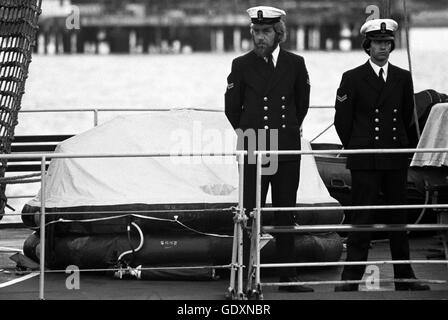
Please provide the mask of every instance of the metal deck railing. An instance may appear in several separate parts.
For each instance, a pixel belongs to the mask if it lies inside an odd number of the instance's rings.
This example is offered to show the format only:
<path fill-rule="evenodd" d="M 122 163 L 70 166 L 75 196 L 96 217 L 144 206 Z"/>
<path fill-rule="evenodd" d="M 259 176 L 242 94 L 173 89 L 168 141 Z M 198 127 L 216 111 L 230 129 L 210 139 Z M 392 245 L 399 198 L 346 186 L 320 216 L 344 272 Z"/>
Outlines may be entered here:
<path fill-rule="evenodd" d="M 260 238 L 263 233 L 293 233 L 316 232 L 331 232 L 346 231 L 355 232 L 378 231 L 403 231 L 407 230 L 418 231 L 428 230 L 439 231 L 448 231 L 448 224 L 437 224 L 417 225 L 413 224 L 401 225 L 372 224 L 368 225 L 323 225 L 283 227 L 267 226 L 261 226 L 261 213 L 269 211 L 309 211 L 338 210 L 369 210 L 392 209 L 408 209 L 423 208 L 444 209 L 448 210 L 448 204 L 427 205 L 397 205 L 365 206 L 313 207 L 261 207 L 261 200 L 262 156 L 267 155 L 308 155 L 331 154 L 388 154 L 411 153 L 430 153 L 439 152 L 448 153 L 448 148 L 430 148 L 426 149 L 368 149 L 346 150 L 284 151 L 255 151 L 257 171 L 256 176 L 256 207 L 251 215 L 254 220 L 252 227 L 252 233 L 256 238 L 251 247 L 251 258 L 249 265 L 247 292 L 259 299 L 263 299 L 262 286 L 274 286 L 304 285 L 362 283 L 362 280 L 332 281 L 295 282 L 287 283 L 261 283 L 260 268 L 277 267 L 299 267 L 310 266 L 310 263 L 292 263 L 260 264 Z M 338 265 L 359 265 L 374 264 L 374 262 L 357 261 L 353 262 L 342 262 L 334 263 L 322 262 L 311 264 L 315 266 Z M 402 261 L 386 260 L 377 262 L 380 264 L 429 263 L 425 260 L 412 260 Z M 435 264 L 448 264 L 447 238 L 444 233 L 443 238 L 445 253 L 445 260 L 431 261 Z M 398 279 L 389 281 L 404 282 L 419 282 L 422 280 Z M 440 280 L 424 280 L 430 283 L 440 283 Z"/>
<path fill-rule="evenodd" d="M 41 209 L 40 214 L 40 258 L 39 256 L 40 264 L 39 299 L 44 299 L 45 277 L 45 273 L 50 272 L 65 272 L 65 270 L 45 270 L 45 258 L 46 254 L 45 237 L 47 224 L 46 221 L 46 215 L 51 214 L 46 212 L 46 199 L 45 195 L 46 181 L 46 168 L 45 164 L 48 157 L 53 159 L 72 158 L 121 158 L 152 157 L 200 157 L 204 156 L 211 157 L 238 156 L 241 160 L 247 152 L 243 151 L 238 151 L 229 153 L 198 153 L 198 152 L 174 154 L 168 153 L 98 153 L 60 154 L 56 153 L 24 154 L 16 155 L 12 154 L 6 155 L 0 155 L 0 159 L 4 159 L 8 160 L 20 157 L 24 157 L 32 159 L 41 159 L 41 181 L 40 185 L 41 189 L 40 196 Z M 230 269 L 232 274 L 236 271 L 233 264 L 218 266 L 168 267 L 139 268 L 141 270 L 179 269 L 183 269 L 214 268 L 212 269 L 226 268 Z M 104 269 L 100 268 L 98 269 L 81 269 L 80 271 L 90 272 L 107 271 L 115 271 L 119 272 L 124 270 L 117 268 L 112 268 Z M 238 284 L 242 285 L 242 273 L 240 273 L 241 280 Z M 61 215 L 72 214 L 65 212 L 60 212 Z M 242 249 L 239 249 L 241 256 L 240 258 L 242 262 Z M 235 233 L 239 227 L 235 224 Z M 232 288 L 236 281 L 231 281 Z M 183 212 L 187 212 L 192 210 L 184 209 Z M 113 211 L 103 213 L 118 213 Z M 203 208 L 201 211 L 210 211 Z M 55 222 L 64 222 L 62 219 Z M 241 181 L 244 175 L 241 175 Z M 12 214 L 15 215 L 23 215 L 21 214 Z M 241 193 L 243 189 L 240 187 Z M 238 205 L 242 207 L 242 203 Z M 238 231 L 241 236 L 241 231 Z M 242 182 L 239 184 L 242 186 Z M 112 219 L 117 217 L 111 217 Z"/>
<path fill-rule="evenodd" d="M 439 260 L 429 262 L 425 260 L 393 261 L 330 262 L 308 263 L 268 264 L 260 264 L 260 241 L 263 232 L 311 232 L 334 231 L 366 231 L 407 230 L 420 231 L 424 230 L 443 231 L 448 230 L 448 225 L 444 224 L 418 225 L 368 225 L 364 226 L 342 225 L 322 225 L 286 227 L 282 228 L 266 226 L 262 227 L 260 223 L 262 211 L 288 211 L 295 210 L 320 211 L 333 209 L 342 210 L 364 210 L 392 208 L 396 209 L 421 208 L 448 209 L 448 204 L 424 205 L 365 206 L 311 207 L 271 208 L 261 207 L 261 156 L 266 153 L 312 155 L 324 153 L 328 154 L 381 153 L 439 152 L 448 152 L 448 148 L 440 149 L 416 149 L 378 150 L 374 149 L 354 150 L 287 151 L 270 152 L 266 151 L 255 152 L 257 159 L 257 200 L 254 214 L 253 233 L 256 237 L 255 246 L 250 249 L 254 259 L 249 266 L 249 275 L 252 268 L 255 276 L 250 280 L 248 289 L 259 298 L 263 298 L 261 286 L 280 285 L 291 285 L 291 283 L 260 283 L 260 268 L 293 266 L 298 267 L 358 264 L 362 265 L 369 264 L 396 264 L 405 263 L 448 264 L 448 260 Z M 242 262 L 243 248 L 242 240 L 243 224 L 246 218 L 242 204 L 244 196 L 242 191 L 243 179 L 243 169 L 242 160 L 244 152 L 222 153 L 194 153 L 177 154 L 163 153 L 90 153 L 68 154 L 49 153 L 39 154 L 28 154 L 24 156 L 41 160 L 41 189 L 40 198 L 41 202 L 40 223 L 40 275 L 39 298 L 44 300 L 45 272 L 55 272 L 61 270 L 45 270 L 45 253 L 46 214 L 46 200 L 44 191 L 46 187 L 45 162 L 48 156 L 55 159 L 70 158 L 109 158 L 159 157 L 238 156 L 240 173 L 239 186 L 239 205 L 234 211 L 235 215 L 234 238 L 231 264 L 222 266 L 205 266 L 201 268 L 230 268 L 231 272 L 230 284 L 227 294 L 234 299 L 245 299 L 245 295 L 243 287 L 243 266 Z M 313 285 L 347 283 L 347 281 L 314 281 L 308 283 Z M 7 159 L 13 159 L 23 155 L 1 155 L 0 157 Z M 79 271 L 103 271 L 103 269 L 89 269 Z M 440 283 L 440 280 L 424 280 L 431 283 Z M 399 279 L 395 281 L 411 281 L 404 279 Z M 115 269 L 106 269 L 110 272 Z M 298 284 L 307 284 L 305 281 Z M 145 268 L 149 270 L 154 268 Z"/>

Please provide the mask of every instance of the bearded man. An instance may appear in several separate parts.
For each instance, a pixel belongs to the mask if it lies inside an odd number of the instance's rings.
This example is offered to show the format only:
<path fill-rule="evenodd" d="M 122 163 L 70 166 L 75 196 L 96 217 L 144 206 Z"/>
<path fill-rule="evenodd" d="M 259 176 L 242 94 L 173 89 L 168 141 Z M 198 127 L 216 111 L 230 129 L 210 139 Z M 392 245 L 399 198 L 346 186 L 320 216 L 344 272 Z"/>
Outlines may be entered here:
<path fill-rule="evenodd" d="M 247 215 L 255 208 L 256 166 L 253 150 L 301 150 L 300 134 L 301 126 L 309 107 L 310 85 L 307 71 L 303 57 L 284 50 L 278 45 L 286 40 L 286 27 L 281 17 L 286 15 L 285 11 L 272 7 L 260 6 L 247 9 L 251 22 L 250 29 L 254 45 L 253 50 L 233 60 L 231 72 L 227 79 L 228 84 L 225 96 L 225 114 L 238 135 L 238 143 L 240 148 L 248 151 L 244 166 L 244 205 Z M 261 187 L 261 201 L 264 208 L 269 185 L 271 186 L 272 203 L 273 207 L 295 207 L 300 171 L 300 155 L 271 156 L 265 157 L 270 160 L 264 164 Z M 294 234 L 282 234 L 275 237 L 279 263 L 296 262 L 294 239 Z M 294 212 L 274 212 L 274 223 L 278 226 L 290 226 L 295 224 Z M 298 282 L 295 267 L 281 267 L 280 272 L 280 282 Z M 311 292 L 312 288 L 296 285 L 279 286 L 280 291 L 295 292 Z"/>

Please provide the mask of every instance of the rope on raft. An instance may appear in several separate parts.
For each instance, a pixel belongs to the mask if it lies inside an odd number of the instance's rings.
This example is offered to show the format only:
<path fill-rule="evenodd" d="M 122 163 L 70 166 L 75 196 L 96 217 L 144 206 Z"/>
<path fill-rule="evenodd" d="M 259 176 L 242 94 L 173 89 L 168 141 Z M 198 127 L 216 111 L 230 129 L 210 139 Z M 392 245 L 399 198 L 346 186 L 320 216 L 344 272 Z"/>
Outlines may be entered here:
<path fill-rule="evenodd" d="M 67 219 L 60 218 L 60 219 L 48 222 L 45 225 L 47 226 L 60 223 L 89 223 L 94 222 L 107 221 L 121 218 L 126 217 L 130 217 L 130 216 L 148 220 L 152 220 L 170 222 L 179 225 L 188 230 L 198 234 L 214 237 L 223 238 L 233 238 L 233 235 L 229 235 L 212 233 L 203 232 L 190 227 L 183 223 L 179 221 L 177 216 L 173 217 L 175 219 L 153 217 L 149 216 L 145 216 L 137 214 L 125 214 L 120 216 L 97 218 L 77 220 Z"/>
<path fill-rule="evenodd" d="M 13 184 L 32 183 L 39 182 L 41 181 L 40 177 L 39 179 L 31 179 L 29 178 L 39 177 L 42 175 L 39 173 L 33 173 L 35 174 L 31 174 L 16 176 L 4 177 L 0 177 L 0 184 Z"/>

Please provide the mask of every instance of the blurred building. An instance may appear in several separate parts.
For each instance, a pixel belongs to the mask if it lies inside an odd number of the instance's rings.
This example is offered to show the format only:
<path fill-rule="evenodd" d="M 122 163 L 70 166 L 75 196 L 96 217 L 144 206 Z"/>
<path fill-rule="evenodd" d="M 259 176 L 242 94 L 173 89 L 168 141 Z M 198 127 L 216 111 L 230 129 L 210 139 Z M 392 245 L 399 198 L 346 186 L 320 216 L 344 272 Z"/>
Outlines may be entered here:
<path fill-rule="evenodd" d="M 249 19 L 245 11 L 248 7 L 259 5 L 260 1 L 246 0 L 44 0 L 40 34 L 36 50 L 42 53 L 183 53 L 202 51 L 222 52 L 227 51 L 244 51 L 250 49 Z M 381 17 L 392 17 L 401 23 L 404 17 L 401 0 L 307 0 L 285 0 L 269 1 L 264 0 L 262 5 L 273 5 L 284 9 L 287 13 L 288 39 L 284 46 L 292 50 L 346 50 L 359 49 L 362 39 L 359 35 L 359 29 L 372 12 L 369 6 L 375 5 L 379 8 Z M 410 10 L 428 10 L 428 5 L 422 0 L 408 0 Z M 433 0 L 429 9 L 440 6 L 435 12 L 441 12 L 440 8 L 447 7 L 446 0 Z M 397 38 L 397 46 L 401 47 L 404 33 L 401 28 Z"/>

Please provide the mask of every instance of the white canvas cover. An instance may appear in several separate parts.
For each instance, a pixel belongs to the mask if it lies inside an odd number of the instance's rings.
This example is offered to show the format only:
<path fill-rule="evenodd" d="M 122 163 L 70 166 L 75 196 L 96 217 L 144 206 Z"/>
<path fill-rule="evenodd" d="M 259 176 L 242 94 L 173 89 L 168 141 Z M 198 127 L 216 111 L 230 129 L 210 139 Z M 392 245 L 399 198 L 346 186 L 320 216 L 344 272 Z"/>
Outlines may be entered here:
<path fill-rule="evenodd" d="M 420 149 L 448 148 L 448 103 L 439 103 L 432 107 L 419 141 L 417 148 Z M 448 152 L 434 152 L 432 153 L 415 153 L 410 166 L 448 166 Z"/>
<path fill-rule="evenodd" d="M 94 205 L 142 204 L 197 203 L 238 203 L 238 177 L 237 162 L 233 156 L 226 157 L 154 157 L 84 158 L 52 159 L 48 170 L 45 189 L 46 207 L 68 207 Z M 234 152 L 236 144 L 236 135 L 223 112 L 214 112 L 183 109 L 164 111 L 157 111 L 127 116 L 119 116 L 103 124 L 60 143 L 54 152 L 66 154 L 128 154 L 167 153 L 172 154 L 196 152 Z M 297 201 L 305 204 L 322 203 L 338 203 L 329 194 L 320 176 L 313 156 L 303 156 L 301 164 L 301 177 Z M 40 207 L 40 193 L 27 204 Z M 302 149 L 310 149 L 309 143 L 302 138 Z M 270 203 L 270 194 L 266 202 Z"/>

